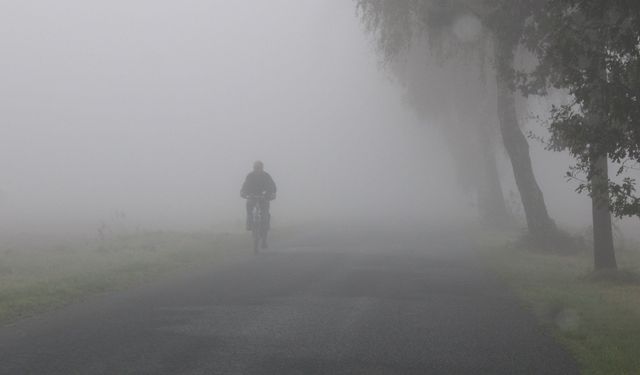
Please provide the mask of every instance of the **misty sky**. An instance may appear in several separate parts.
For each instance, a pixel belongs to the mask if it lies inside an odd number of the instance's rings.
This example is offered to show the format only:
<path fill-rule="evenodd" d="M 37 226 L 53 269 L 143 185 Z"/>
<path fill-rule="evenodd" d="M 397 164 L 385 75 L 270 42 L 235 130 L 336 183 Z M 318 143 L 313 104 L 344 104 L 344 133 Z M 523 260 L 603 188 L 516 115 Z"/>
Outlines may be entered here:
<path fill-rule="evenodd" d="M 90 226 L 120 210 L 141 223 L 206 227 L 215 221 L 242 217 L 242 202 L 238 196 L 239 187 L 254 159 L 262 159 L 281 189 L 273 215 L 307 215 L 308 211 L 325 214 L 342 207 L 344 213 L 382 205 L 396 209 L 426 201 L 427 191 L 440 190 L 442 184 L 430 178 L 425 162 L 444 150 L 436 134 L 426 134 L 403 104 L 400 91 L 380 69 L 369 39 L 364 34 L 351 1 L 285 0 L 250 2 L 220 1 L 110 1 L 62 0 L 54 2 L 5 0 L 0 7 L 1 88 L 0 169 L 4 226 L 45 225 L 82 222 Z M 444 169 L 438 175 L 449 186 L 452 173 Z"/>
<path fill-rule="evenodd" d="M 364 33 L 352 1 L 328 0 L 213 1 L 209 0 L 170 1 L 4 0 L 0 6 L 0 116 L 0 230 L 79 228 L 92 231 L 119 211 L 126 213 L 131 225 L 146 228 L 211 229 L 223 222 L 240 222 L 244 210 L 238 190 L 254 159 L 262 160 L 280 188 L 273 210 L 277 223 L 317 217 L 407 217 L 451 211 L 468 216 L 473 198 L 460 195 L 445 144 L 436 129 L 418 121 L 403 101 L 402 91 L 380 67 L 371 38 Z M 532 142 L 535 168 L 552 215 L 560 221 L 589 222 L 589 199 L 576 195 L 562 177 L 571 159 L 566 156 L 548 153 Z M 518 201 L 504 150 L 500 152 L 506 199 L 517 209 Z"/>

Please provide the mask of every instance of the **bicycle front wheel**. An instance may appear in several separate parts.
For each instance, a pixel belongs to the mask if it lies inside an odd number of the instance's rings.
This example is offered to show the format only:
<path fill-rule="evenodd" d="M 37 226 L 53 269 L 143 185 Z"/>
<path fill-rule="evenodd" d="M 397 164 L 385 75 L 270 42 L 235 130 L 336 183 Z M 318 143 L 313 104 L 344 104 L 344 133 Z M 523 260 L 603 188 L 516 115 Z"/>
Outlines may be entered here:
<path fill-rule="evenodd" d="M 253 250 L 255 254 L 257 254 L 259 250 L 261 242 L 262 236 L 262 226 L 260 222 L 254 222 L 254 225 L 252 229 L 253 245 Z"/>

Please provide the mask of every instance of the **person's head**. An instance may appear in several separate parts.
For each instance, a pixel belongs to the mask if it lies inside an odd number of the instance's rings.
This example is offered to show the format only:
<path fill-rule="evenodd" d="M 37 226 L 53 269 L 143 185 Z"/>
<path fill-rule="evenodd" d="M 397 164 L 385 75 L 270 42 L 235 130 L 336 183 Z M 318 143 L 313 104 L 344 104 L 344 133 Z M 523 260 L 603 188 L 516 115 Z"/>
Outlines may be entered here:
<path fill-rule="evenodd" d="M 255 161 L 253 165 L 253 170 L 256 171 L 262 171 L 264 170 L 264 166 L 262 162 L 260 161 Z"/>

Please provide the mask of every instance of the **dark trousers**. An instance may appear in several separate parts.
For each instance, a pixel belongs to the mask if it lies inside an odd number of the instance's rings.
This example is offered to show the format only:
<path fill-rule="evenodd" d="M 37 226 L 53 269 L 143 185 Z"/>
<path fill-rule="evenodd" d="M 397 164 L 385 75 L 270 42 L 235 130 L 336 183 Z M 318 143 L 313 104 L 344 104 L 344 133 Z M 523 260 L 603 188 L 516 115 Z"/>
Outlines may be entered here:
<path fill-rule="evenodd" d="M 247 221 L 248 223 L 251 219 L 253 208 L 258 204 L 259 204 L 263 214 L 263 220 L 265 220 L 266 228 L 267 230 L 270 229 L 270 211 L 269 213 L 270 206 L 270 202 L 265 199 L 259 199 L 249 198 L 246 205 L 247 213 Z"/>

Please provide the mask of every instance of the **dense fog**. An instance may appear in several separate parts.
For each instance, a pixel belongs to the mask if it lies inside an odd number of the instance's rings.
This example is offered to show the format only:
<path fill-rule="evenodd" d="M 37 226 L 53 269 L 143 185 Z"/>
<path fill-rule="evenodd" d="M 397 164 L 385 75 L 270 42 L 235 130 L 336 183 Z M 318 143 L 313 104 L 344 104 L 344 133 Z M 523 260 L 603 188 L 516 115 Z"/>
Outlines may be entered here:
<path fill-rule="evenodd" d="M 3 232 L 95 231 L 101 223 L 119 218 L 132 228 L 194 230 L 241 228 L 244 208 L 239 189 L 254 160 L 262 160 L 278 186 L 278 198 L 272 206 L 275 223 L 286 224 L 319 219 L 398 219 L 475 217 L 475 200 L 459 186 L 442 133 L 427 117 L 417 116 L 408 104 L 401 84 L 382 67 L 370 35 L 365 34 L 353 2 L 340 0 L 209 1 L 127 1 L 89 2 L 82 0 L 51 1 L 5 1 L 0 10 L 0 98 L 1 125 L 0 130 L 0 217 Z M 552 217 L 563 226 L 580 230 L 589 225 L 590 205 L 588 197 L 577 195 L 563 177 L 570 160 L 566 155 L 550 153 L 531 140 L 533 163 Z M 506 155 L 500 148 L 497 154 L 506 197 L 511 211 L 522 213 Z M 458 24 L 461 34 L 473 33 L 474 24 Z"/>
<path fill-rule="evenodd" d="M 1 42 L 3 47 L 2 78 L 2 220 L 4 228 L 78 226 L 88 229 L 122 211 L 133 225 L 148 227 L 205 228 L 240 218 L 244 208 L 238 190 L 254 159 L 262 160 L 280 188 L 273 214 L 290 220 L 321 215 L 343 215 L 372 210 L 379 214 L 427 206 L 426 201 L 441 206 L 450 201 L 450 177 L 437 134 L 427 133 L 403 105 L 397 88 L 378 69 L 374 53 L 363 34 L 351 4 L 337 1 L 280 1 L 259 3 L 195 1 L 185 3 L 149 1 L 94 3 L 67 0 L 55 3 L 13 2 L 3 5 Z"/>

